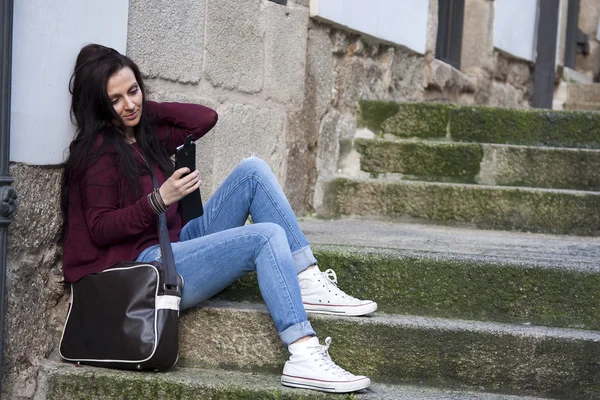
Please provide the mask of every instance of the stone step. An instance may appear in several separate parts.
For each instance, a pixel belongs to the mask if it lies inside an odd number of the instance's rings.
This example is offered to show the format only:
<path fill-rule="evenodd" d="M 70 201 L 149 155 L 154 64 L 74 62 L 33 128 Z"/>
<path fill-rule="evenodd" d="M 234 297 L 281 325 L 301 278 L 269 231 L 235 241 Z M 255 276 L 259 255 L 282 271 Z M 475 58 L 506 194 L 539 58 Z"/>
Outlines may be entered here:
<path fill-rule="evenodd" d="M 564 104 L 564 109 L 567 110 L 590 111 L 600 111 L 600 102 L 568 102 Z"/>
<path fill-rule="evenodd" d="M 333 359 L 341 366 L 355 373 L 367 375 L 375 382 L 395 384 L 424 384 L 435 387 L 453 387 L 494 391 L 516 394 L 571 399 L 599 397 L 598 378 L 600 371 L 600 332 L 592 331 L 513 325 L 388 314 L 379 314 L 374 316 L 358 318 L 321 315 L 312 315 L 308 317 L 321 340 L 330 335 L 333 340 L 330 350 Z M 181 367 L 223 368 L 266 373 L 279 373 L 287 357 L 287 351 L 280 342 L 265 306 L 260 304 L 210 302 L 182 314 L 180 329 Z"/>
<path fill-rule="evenodd" d="M 600 238 L 561 236 L 512 232 L 471 230 L 470 229 L 346 219 L 330 221 L 305 219 L 301 225 L 317 257 L 321 270 L 331 268 L 336 272 L 340 287 L 348 293 L 361 298 L 374 299 L 378 304 L 380 312 L 513 323 L 600 330 L 600 264 Z M 263 302 L 254 275 L 248 275 L 218 296 L 223 300 Z"/>
<path fill-rule="evenodd" d="M 372 101 L 361 101 L 358 119 L 358 127 L 365 127 L 377 134 L 391 134 L 403 138 L 445 138 L 452 141 L 465 142 L 582 148 L 600 148 L 600 114 L 587 112 L 511 109 L 474 106 L 460 106 L 444 103 L 403 103 Z"/>
<path fill-rule="evenodd" d="M 325 178 L 317 182 L 315 207 L 317 214 L 322 217 L 357 216 L 383 217 L 396 219 L 409 217 L 421 221 L 472 226 L 482 229 L 510 230 L 588 236 L 596 236 L 600 234 L 600 193 L 568 190 L 524 188 L 429 182 L 368 179 Z"/>
<path fill-rule="evenodd" d="M 83 399 L 106 400 L 124 399 L 131 400 L 161 400 L 190 399 L 215 400 L 219 399 L 236 400 L 278 399 L 301 400 L 317 399 L 396 400 L 543 400 L 539 398 L 503 395 L 490 393 L 444 390 L 415 386 L 404 386 L 375 383 L 368 389 L 346 396 L 285 387 L 279 384 L 279 375 L 190 368 L 179 368 L 163 373 L 156 373 L 121 371 L 90 367 L 77 367 L 67 364 L 49 362 L 42 366 L 39 381 L 38 398 L 50 400 L 76 400 Z"/>
<path fill-rule="evenodd" d="M 596 83 L 591 83 L 569 82 L 568 87 L 567 98 L 567 102 L 574 103 L 591 102 L 596 103 L 600 103 L 600 84 Z"/>
<path fill-rule="evenodd" d="M 600 150 L 538 147 L 494 144 L 462 143 L 404 140 L 370 139 L 357 138 L 353 141 L 355 149 L 361 154 L 360 165 L 363 171 L 376 174 L 383 173 L 399 173 L 405 179 L 445 182 L 476 183 L 488 185 L 515 186 L 600 191 Z"/>

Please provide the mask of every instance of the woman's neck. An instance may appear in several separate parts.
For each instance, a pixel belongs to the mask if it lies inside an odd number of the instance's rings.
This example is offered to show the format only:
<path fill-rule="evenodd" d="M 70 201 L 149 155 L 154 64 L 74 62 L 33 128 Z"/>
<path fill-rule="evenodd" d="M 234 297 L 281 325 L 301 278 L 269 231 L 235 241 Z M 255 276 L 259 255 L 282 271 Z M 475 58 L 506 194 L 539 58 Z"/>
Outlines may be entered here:
<path fill-rule="evenodd" d="M 136 142 L 136 139 L 135 134 L 133 128 L 127 127 L 124 133 L 125 139 L 127 143 L 131 144 Z"/>

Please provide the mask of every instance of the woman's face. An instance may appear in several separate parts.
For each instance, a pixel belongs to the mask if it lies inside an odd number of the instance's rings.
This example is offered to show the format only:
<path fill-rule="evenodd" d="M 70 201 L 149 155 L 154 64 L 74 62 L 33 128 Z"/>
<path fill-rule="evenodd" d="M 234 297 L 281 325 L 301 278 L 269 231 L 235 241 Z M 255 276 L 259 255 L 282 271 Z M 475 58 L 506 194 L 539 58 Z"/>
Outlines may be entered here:
<path fill-rule="evenodd" d="M 133 129 L 139 122 L 141 117 L 143 100 L 143 95 L 133 72 L 129 67 L 125 67 L 114 73 L 109 79 L 107 83 L 107 94 L 117 114 L 118 114 L 126 128 L 126 132 L 129 136 L 133 135 Z"/>

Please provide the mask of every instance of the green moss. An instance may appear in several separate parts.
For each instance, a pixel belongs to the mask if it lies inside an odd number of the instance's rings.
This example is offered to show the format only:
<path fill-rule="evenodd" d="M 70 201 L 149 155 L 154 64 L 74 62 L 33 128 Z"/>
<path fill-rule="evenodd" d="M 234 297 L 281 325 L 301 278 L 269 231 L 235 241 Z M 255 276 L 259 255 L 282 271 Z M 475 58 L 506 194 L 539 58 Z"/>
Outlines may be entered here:
<path fill-rule="evenodd" d="M 388 118 L 396 114 L 399 108 L 399 103 L 394 102 L 376 101 L 367 101 L 361 100 L 359 103 L 359 109 L 357 117 L 357 125 L 360 127 L 365 127 L 376 133 L 380 133 L 383 122 Z"/>
<path fill-rule="evenodd" d="M 445 137 L 450 123 L 450 114 L 454 107 L 453 105 L 436 103 L 399 103 L 398 113 L 386 119 L 382 126 L 382 132 L 391 134 L 402 137 L 438 138 Z"/>
<path fill-rule="evenodd" d="M 377 140 L 355 139 L 355 147 L 361 155 L 361 169 L 367 172 L 376 173 L 383 173 L 390 172 L 407 174 L 415 177 L 434 178 L 438 180 L 468 182 L 474 182 L 474 178 L 479 172 L 480 164 L 483 157 L 483 148 L 478 144 L 439 143 L 406 141 L 398 142 L 376 139 Z"/>
<path fill-rule="evenodd" d="M 339 179 L 335 181 L 336 191 L 337 211 L 342 215 L 405 217 L 432 220 L 443 223 L 466 224 L 474 225 L 479 228 L 582 235 L 600 235 L 600 216 L 597 211 L 600 207 L 600 196 L 574 192 L 557 192 L 471 185 L 432 184 L 420 182 L 353 182 L 349 180 L 345 183 Z"/>
<path fill-rule="evenodd" d="M 453 140 L 486 143 L 497 143 L 585 148 L 600 148 L 600 114 L 568 111 L 527 110 L 509 109 L 486 107 L 457 107 L 451 110 L 450 132 Z"/>
<path fill-rule="evenodd" d="M 433 386 L 479 388 L 490 390 L 573 399 L 587 399 L 590 394 L 597 396 L 597 378 L 600 368 L 595 361 L 600 355 L 600 346 L 592 341 L 569 341 L 547 336 L 524 335 L 435 327 L 426 328 L 408 325 L 397 326 L 374 324 L 358 324 L 350 325 L 348 321 L 316 319 L 310 321 L 317 332 L 334 338 L 330 351 L 333 357 L 341 366 L 356 373 L 368 375 L 377 381 L 420 383 Z"/>
<path fill-rule="evenodd" d="M 539 325 L 600 330 L 600 291 L 600 273 L 589 273 L 542 268 L 524 265 L 504 265 L 471 260 L 450 260 L 431 257 L 418 258 L 405 256 L 400 252 L 349 248 L 330 246 L 315 246 L 314 251 L 322 269 L 333 268 L 337 273 L 342 289 L 358 297 L 375 299 L 383 312 L 511 323 L 528 323 Z M 253 274 L 242 279 L 218 296 L 221 298 L 238 301 L 262 302 L 254 273 Z"/>
<path fill-rule="evenodd" d="M 267 375 L 255 377 L 249 374 L 240 374 L 230 371 L 213 371 L 179 368 L 172 372 L 156 374 L 145 372 L 127 372 L 83 367 L 83 371 L 68 367 L 55 369 L 48 371 L 47 400 L 98 400 L 102 399 L 111 400 L 121 399 L 126 400 L 151 400 L 166 399 L 189 400 L 253 400 L 257 399 L 278 400 L 340 399 L 341 396 L 315 392 L 287 389 L 279 384 L 279 375 Z"/>
<path fill-rule="evenodd" d="M 458 106 L 450 104 L 430 103 L 404 103 L 361 101 L 359 120 L 360 126 L 366 126 L 377 133 L 388 133 L 403 137 L 420 137 L 424 138 L 445 137 L 448 131 L 453 139 L 459 141 L 486 143 L 499 143 L 525 145 L 538 145 L 583 148 L 600 148 L 600 113 L 595 113 L 572 111 L 557 111 L 471 106 Z"/>

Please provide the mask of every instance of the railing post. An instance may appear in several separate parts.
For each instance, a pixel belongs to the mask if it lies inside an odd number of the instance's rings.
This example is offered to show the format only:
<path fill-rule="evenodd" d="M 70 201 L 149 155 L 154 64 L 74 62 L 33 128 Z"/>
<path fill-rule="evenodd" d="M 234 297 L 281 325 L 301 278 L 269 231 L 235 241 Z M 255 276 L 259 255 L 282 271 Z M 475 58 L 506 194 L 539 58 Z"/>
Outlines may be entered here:
<path fill-rule="evenodd" d="M 3 0 L 0 5 L 0 126 L 0 386 L 3 373 L 4 331 L 5 327 L 4 321 L 5 309 L 5 287 L 7 263 L 7 246 L 8 226 L 11 222 L 11 217 L 16 205 L 16 191 L 11 187 L 12 179 L 9 175 L 10 145 L 11 84 L 12 50 L 13 16 L 13 0 Z"/>
<path fill-rule="evenodd" d="M 555 73 L 556 53 L 558 24 L 559 6 L 560 0 L 544 0 L 540 2 L 539 19 L 537 37 L 537 54 L 535 62 L 534 85 L 532 104 L 533 108 L 544 108 L 551 109 L 553 100 Z"/>

